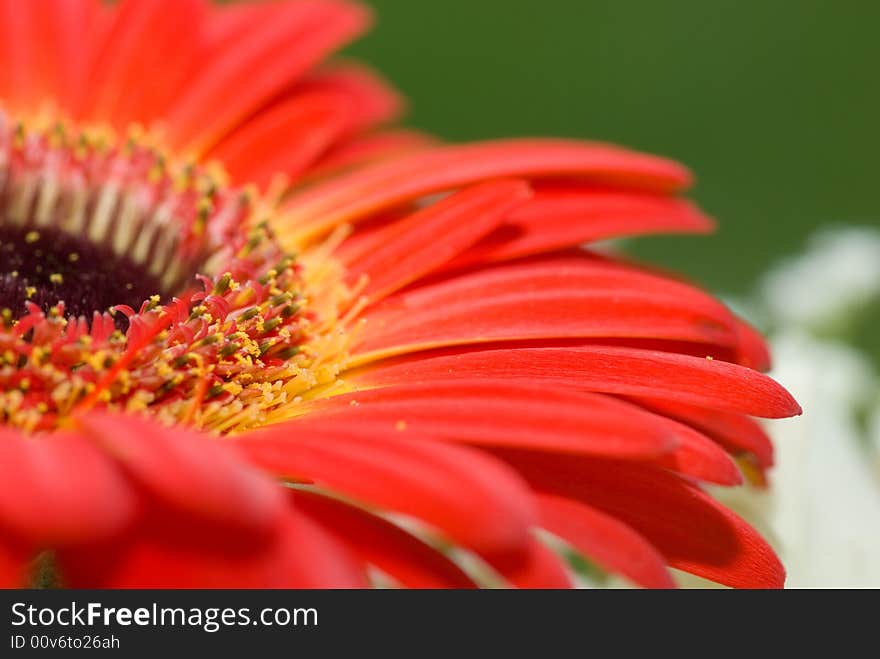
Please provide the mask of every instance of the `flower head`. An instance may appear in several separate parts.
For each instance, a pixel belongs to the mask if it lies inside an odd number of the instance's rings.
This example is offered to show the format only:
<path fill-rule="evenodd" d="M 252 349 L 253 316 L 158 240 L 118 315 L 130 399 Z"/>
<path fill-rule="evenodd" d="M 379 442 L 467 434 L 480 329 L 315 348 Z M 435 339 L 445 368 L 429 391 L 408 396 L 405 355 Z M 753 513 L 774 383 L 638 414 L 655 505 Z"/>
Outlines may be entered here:
<path fill-rule="evenodd" d="M 399 99 L 377 76 L 353 64 L 315 65 L 364 26 L 367 16 L 358 5 L 328 0 L 213 6 L 204 1 L 128 0 L 110 8 L 92 0 L 23 3 L 0 0 L 0 46 L 5 64 L 0 80 L 0 402 L 0 576 L 6 585 L 24 584 L 41 566 L 62 584 L 102 586 L 363 586 L 380 573 L 398 585 L 464 587 L 489 582 L 552 587 L 572 584 L 558 542 L 642 586 L 671 586 L 667 564 L 732 586 L 779 586 L 784 572 L 764 539 L 702 490 L 700 483 L 738 484 L 744 472 L 757 481 L 772 461 L 772 446 L 752 416 L 781 417 L 800 412 L 793 398 L 760 371 L 769 361 L 759 336 L 715 299 L 691 285 L 577 246 L 609 237 L 656 232 L 706 232 L 713 223 L 678 194 L 690 184 L 689 172 L 670 161 L 599 143 L 530 139 L 447 146 L 413 132 L 376 128 L 399 110 Z M 467 552 L 485 565 L 479 574 L 463 568 L 454 553 Z"/>

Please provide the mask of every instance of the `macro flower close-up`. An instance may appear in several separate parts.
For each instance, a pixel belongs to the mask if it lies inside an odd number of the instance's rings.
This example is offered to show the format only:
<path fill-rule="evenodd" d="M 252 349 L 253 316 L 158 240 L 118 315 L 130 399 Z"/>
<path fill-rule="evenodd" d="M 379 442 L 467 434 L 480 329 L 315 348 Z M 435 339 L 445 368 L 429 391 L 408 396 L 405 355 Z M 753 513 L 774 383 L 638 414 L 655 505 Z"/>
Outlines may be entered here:
<path fill-rule="evenodd" d="M 783 587 L 786 572 L 768 540 L 714 497 L 715 486 L 765 487 L 774 447 L 758 419 L 800 415 L 796 400 L 768 374 L 770 354 L 758 331 L 695 283 L 614 253 L 607 240 L 643 235 L 709 233 L 716 222 L 686 197 L 693 175 L 675 161 L 604 143 L 535 137 L 454 144 L 398 124 L 404 97 L 368 66 L 335 54 L 370 27 L 371 11 L 356 2 L 309 0 L 215 4 L 205 0 L 0 0 L 0 584 L 6 587 L 149 588 L 573 587 L 581 584 L 583 565 L 643 588 L 675 588 L 679 570 L 731 588 Z"/>

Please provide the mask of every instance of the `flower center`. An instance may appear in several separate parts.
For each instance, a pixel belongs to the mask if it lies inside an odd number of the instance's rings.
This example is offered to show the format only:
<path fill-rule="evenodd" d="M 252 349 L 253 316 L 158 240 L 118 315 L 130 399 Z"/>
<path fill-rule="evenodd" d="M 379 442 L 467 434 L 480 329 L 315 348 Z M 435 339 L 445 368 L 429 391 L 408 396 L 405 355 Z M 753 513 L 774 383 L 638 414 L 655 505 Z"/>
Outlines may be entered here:
<path fill-rule="evenodd" d="M 30 301 L 45 312 L 62 302 L 65 317 L 91 316 L 121 305 L 134 308 L 155 294 L 164 300 L 192 282 L 196 273 L 209 274 L 204 267 L 212 257 L 230 256 L 249 210 L 240 203 L 240 194 L 223 190 L 216 177 L 194 166 L 168 167 L 165 156 L 142 137 L 119 141 L 97 129 L 79 131 L 71 135 L 62 123 L 35 127 L 13 122 L 0 110 L 0 311 L 16 320 L 28 313 Z"/>
<path fill-rule="evenodd" d="M 27 312 L 26 302 L 30 301 L 46 312 L 59 303 L 64 302 L 67 315 L 91 317 L 94 311 L 101 312 L 121 303 L 136 308 L 151 295 L 162 292 L 161 280 L 127 255 L 120 256 L 110 251 L 104 243 L 95 244 L 87 239 L 72 235 L 53 227 L 38 230 L 9 225 L 0 218 L 0 309 L 8 309 L 12 318 L 18 319 Z M 117 315 L 118 324 L 126 319 L 123 315 Z"/>
<path fill-rule="evenodd" d="M 259 202 L 252 193 L 223 185 L 223 174 L 202 166 L 176 163 L 141 137 L 121 141 L 92 128 L 67 129 L 58 124 L 27 125 L 10 120 L 0 108 L 0 421 L 35 433 L 59 427 L 67 417 L 97 405 L 127 412 L 148 412 L 165 423 L 185 423 L 218 433 L 230 433 L 294 415 L 304 399 L 323 395 L 339 386 L 338 375 L 346 358 L 348 337 L 340 313 L 351 302 L 341 267 L 330 255 L 329 244 L 308 249 L 297 257 L 284 253 L 269 222 L 275 209 Z"/>

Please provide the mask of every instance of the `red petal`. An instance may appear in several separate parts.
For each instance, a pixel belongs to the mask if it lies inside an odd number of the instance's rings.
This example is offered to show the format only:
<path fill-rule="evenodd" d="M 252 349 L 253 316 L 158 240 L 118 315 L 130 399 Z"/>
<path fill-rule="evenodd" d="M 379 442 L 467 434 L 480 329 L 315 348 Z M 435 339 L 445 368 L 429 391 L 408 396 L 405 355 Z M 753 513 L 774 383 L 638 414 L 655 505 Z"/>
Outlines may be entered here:
<path fill-rule="evenodd" d="M 570 247 L 597 240 L 649 233 L 706 233 L 713 229 L 714 223 L 689 201 L 644 193 L 596 188 L 570 188 L 538 190 L 534 198 L 509 215 L 504 224 L 452 263 L 450 268 L 484 262 L 497 261 Z"/>
<path fill-rule="evenodd" d="M 22 541 L 40 548 L 93 541 L 119 532 L 131 523 L 137 510 L 137 500 L 129 485 L 112 463 L 81 438 L 70 434 L 59 434 L 37 438 L 25 438 L 9 428 L 0 428 L 0 527 Z"/>
<path fill-rule="evenodd" d="M 736 328 L 738 339 L 737 363 L 762 371 L 768 371 L 772 367 L 770 351 L 762 335 L 755 329 L 743 320 L 736 318 Z"/>
<path fill-rule="evenodd" d="M 302 433 L 313 427 L 327 430 L 337 427 L 366 439 L 396 434 L 416 439 L 435 439 L 473 444 L 632 459 L 656 460 L 667 467 L 701 480 L 724 485 L 736 485 L 742 482 L 741 472 L 725 451 L 708 437 L 686 425 L 660 415 L 652 414 L 618 399 L 555 387 L 552 383 L 513 381 L 485 376 L 478 380 L 457 379 L 420 384 L 407 383 L 318 400 L 296 424 Z"/>
<path fill-rule="evenodd" d="M 479 380 L 440 381 L 421 384 L 407 384 L 369 390 L 317 401 L 305 416 L 289 425 L 296 433 L 308 435 L 312 430 L 337 428 L 363 438 L 365 442 L 393 434 L 415 441 L 426 438 L 488 446 L 501 446 L 638 459 L 653 459 L 676 448 L 676 429 L 670 420 L 646 412 L 633 405 L 605 396 L 569 391 L 533 383 L 515 382 L 489 376 Z"/>
<path fill-rule="evenodd" d="M 260 24 L 277 18 L 280 2 L 233 2 L 231 3 L 216 3 L 209 15 L 204 36 L 207 50 L 212 53 L 216 53 L 228 47 L 238 39 L 243 39 L 254 30 L 258 28 Z"/>
<path fill-rule="evenodd" d="M 227 41 L 204 60 L 199 75 L 184 88 L 166 117 L 169 143 L 181 150 L 200 154 L 331 52 L 359 33 L 370 19 L 362 6 L 331 0 L 309 0 L 301 2 L 265 5 L 265 20 L 258 22 L 251 30 Z"/>
<path fill-rule="evenodd" d="M 517 477 L 497 462 L 474 450 L 432 442 L 414 442 L 396 438 L 375 438 L 365 442 L 355 433 L 346 435 L 344 429 L 324 430 L 318 425 L 303 435 L 296 423 L 283 423 L 240 436 L 235 441 L 257 465 L 280 476 L 308 479 L 363 502 L 412 516 L 440 530 L 461 544 L 485 555 L 511 555 L 523 551 L 536 512 L 527 492 Z"/>
<path fill-rule="evenodd" d="M 325 177 L 343 170 L 355 169 L 382 160 L 425 149 L 434 144 L 437 139 L 420 132 L 402 129 L 397 129 L 353 137 L 339 144 L 328 152 L 311 170 L 311 175 L 315 177 Z"/>
<path fill-rule="evenodd" d="M 91 26 L 99 11 L 99 4 L 93 0 L 55 0 L 51 2 L 23 2 L 19 0 L 0 0 L 0 95 L 9 106 L 20 110 L 37 111 L 42 102 L 49 100 L 60 101 L 63 107 L 71 99 L 73 87 L 83 85 L 90 50 L 85 43 L 89 40 Z"/>
<path fill-rule="evenodd" d="M 36 68 L 34 50 L 37 42 L 33 37 L 34 16 L 32 11 L 34 3 L 22 3 L 18 0 L 0 0 L 0 91 L 4 99 L 8 99 L 11 107 L 26 106 L 31 100 L 29 77 L 34 74 Z"/>
<path fill-rule="evenodd" d="M 363 275 L 369 276 L 369 282 L 364 292 L 371 300 L 377 300 L 433 271 L 459 254 L 498 225 L 510 211 L 530 196 L 530 190 L 526 182 L 499 180 L 468 188 L 376 232 L 361 247 L 361 256 L 354 261 L 349 269 L 349 275 L 353 282 Z"/>
<path fill-rule="evenodd" d="M 541 518 L 541 526 L 566 541 L 607 571 L 622 575 L 638 585 L 649 588 L 675 588 L 675 583 L 666 568 L 662 555 L 642 536 L 618 520 L 581 502 L 552 495 L 537 495 Z"/>
<path fill-rule="evenodd" d="M 279 490 L 273 483 L 237 457 L 229 446 L 207 436 L 178 427 L 168 428 L 142 417 L 93 412 L 78 418 L 84 433 L 113 456 L 131 476 L 156 498 L 180 512 L 188 513 L 202 520 L 246 532 L 259 532 L 272 525 L 282 505 Z"/>
<path fill-rule="evenodd" d="M 252 182 L 263 188 L 267 187 L 277 175 L 283 174 L 292 179 L 298 178 L 344 131 L 347 121 L 348 109 L 344 99 L 328 94 L 308 94 L 274 105 L 270 109 L 255 116 L 209 151 L 206 158 L 220 161 L 233 179 L 243 183 Z"/>
<path fill-rule="evenodd" d="M 17 546 L 13 546 L 5 540 L 0 543 L 0 589 L 11 589 L 24 587 L 27 583 L 29 567 L 30 554 Z"/>
<path fill-rule="evenodd" d="M 655 421 L 675 435 L 679 445 L 674 452 L 661 458 L 658 462 L 679 473 L 700 480 L 716 484 L 728 486 L 740 485 L 743 481 L 743 476 L 736 464 L 723 448 L 707 436 L 687 425 L 656 414 Z"/>
<path fill-rule="evenodd" d="M 682 340 L 723 346 L 735 346 L 736 336 L 731 313 L 714 298 L 692 287 L 620 265 L 580 255 L 571 255 L 508 263 L 431 283 L 393 295 L 363 314 L 367 321 L 353 350 L 356 363 L 427 348 L 498 341 L 555 338 L 601 338 Z"/>
<path fill-rule="evenodd" d="M 547 347 L 489 350 L 422 356 L 416 359 L 399 360 L 372 366 L 351 378 L 361 382 L 375 384 L 457 378 L 491 377 L 530 380 L 555 386 L 671 401 L 706 408 L 772 418 L 778 418 L 801 414 L 800 406 L 783 387 L 770 378 L 756 371 L 730 363 L 659 351 L 599 346 Z"/>
<path fill-rule="evenodd" d="M 203 0 L 124 0 L 114 9 L 112 22 L 106 35 L 95 50 L 88 86 L 90 92 L 82 97 L 82 113 L 86 118 L 110 123 L 119 130 L 125 130 L 131 121 L 149 122 L 166 105 L 191 73 L 190 67 L 198 52 L 200 30 L 207 7 Z"/>
<path fill-rule="evenodd" d="M 664 555 L 671 566 L 729 586 L 746 588 L 781 587 L 784 581 L 784 569 L 772 549 L 754 529 L 692 484 L 670 472 L 637 463 L 571 457 L 563 458 L 550 454 L 505 451 L 502 456 L 522 473 L 535 489 L 541 492 L 581 501 L 618 519 L 642 535 Z"/>
<path fill-rule="evenodd" d="M 762 467 L 769 467 L 773 465 L 773 445 L 767 434 L 756 421 L 744 415 L 702 408 L 675 402 L 644 398 L 635 398 L 636 402 L 650 409 L 688 424 L 713 438 L 721 445 L 735 455 L 745 451 L 755 456 Z"/>
<path fill-rule="evenodd" d="M 660 192 L 679 190 L 690 183 L 690 174 L 678 164 L 657 157 L 636 153 L 606 144 L 549 140 L 511 140 L 444 147 L 406 156 L 357 171 L 295 196 L 285 207 L 289 212 L 289 221 L 304 235 L 319 234 L 341 223 L 361 220 L 376 212 L 428 194 L 494 178 L 515 177 L 533 178 L 564 177 Z"/>
<path fill-rule="evenodd" d="M 315 75 L 297 85 L 288 93 L 261 110 L 209 151 L 206 158 L 219 160 L 236 181 L 253 182 L 265 188 L 277 174 L 284 174 L 291 180 L 296 180 L 333 146 L 354 132 L 395 115 L 401 107 L 400 98 L 387 84 L 366 68 L 348 63 Z"/>
<path fill-rule="evenodd" d="M 560 556 L 537 540 L 531 537 L 528 553 L 523 561 L 514 567 L 506 567 L 493 565 L 508 582 L 517 588 L 528 589 L 568 589 L 573 585 L 564 561 Z"/>
<path fill-rule="evenodd" d="M 297 508 L 333 534 L 340 543 L 347 545 L 352 552 L 365 562 L 373 565 L 392 577 L 403 586 L 410 588 L 472 588 L 476 585 L 460 568 L 435 549 L 397 526 L 377 516 L 337 500 L 304 491 L 294 491 L 293 495 Z"/>
<path fill-rule="evenodd" d="M 362 567 L 344 547 L 313 521 L 291 509 L 279 514 L 272 536 L 263 544 L 245 549 L 233 543 L 227 544 L 193 538 L 179 538 L 172 536 L 135 538 L 131 543 L 93 547 L 86 551 L 59 553 L 58 559 L 68 584 L 75 588 L 358 588 L 367 585 Z"/>
<path fill-rule="evenodd" d="M 400 94 L 373 70 L 353 62 L 346 62 L 342 64 L 335 64 L 307 78 L 293 88 L 291 94 L 297 95 L 314 93 L 329 94 L 346 99 L 350 113 L 348 129 L 353 132 L 363 130 L 379 123 L 388 121 L 397 117 L 403 109 L 404 101 Z"/>

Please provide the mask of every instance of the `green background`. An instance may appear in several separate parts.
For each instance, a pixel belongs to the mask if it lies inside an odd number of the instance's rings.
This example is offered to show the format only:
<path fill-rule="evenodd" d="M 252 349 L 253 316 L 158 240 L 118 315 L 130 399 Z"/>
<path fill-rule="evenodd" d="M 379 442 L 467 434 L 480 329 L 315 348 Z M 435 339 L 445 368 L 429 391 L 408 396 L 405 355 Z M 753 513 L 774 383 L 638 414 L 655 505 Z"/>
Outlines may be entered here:
<path fill-rule="evenodd" d="M 641 257 L 684 272 L 716 291 L 745 293 L 762 271 L 781 255 L 800 249 L 811 231 L 824 224 L 880 224 L 878 173 L 880 101 L 880 2 L 803 0 L 442 0 L 372 0 L 377 20 L 373 31 L 347 51 L 373 64 L 403 90 L 412 103 L 406 123 L 457 141 L 506 136 L 555 135 L 601 139 L 676 158 L 694 169 L 699 181 L 692 195 L 720 222 L 720 231 L 712 237 L 663 237 L 638 241 L 632 248 Z M 873 322 L 866 324 L 858 340 L 880 346 Z"/>

